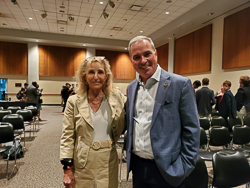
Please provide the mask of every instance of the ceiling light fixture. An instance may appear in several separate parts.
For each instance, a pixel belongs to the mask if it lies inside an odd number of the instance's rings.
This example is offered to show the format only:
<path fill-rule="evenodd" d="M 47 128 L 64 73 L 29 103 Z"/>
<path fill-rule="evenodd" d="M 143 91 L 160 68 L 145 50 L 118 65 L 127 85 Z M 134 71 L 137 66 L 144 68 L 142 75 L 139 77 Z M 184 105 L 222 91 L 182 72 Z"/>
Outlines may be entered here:
<path fill-rule="evenodd" d="M 140 31 L 140 33 L 143 33 L 143 31 Z"/>
<path fill-rule="evenodd" d="M 69 17 L 68 17 L 70 21 L 74 21 L 74 16 L 73 18 L 70 14 Z"/>
<path fill-rule="evenodd" d="M 115 7 L 115 3 L 111 0 L 109 0 L 108 3 L 113 9 Z"/>
<path fill-rule="evenodd" d="M 89 27 L 92 27 L 92 25 L 89 25 Z"/>
<path fill-rule="evenodd" d="M 45 12 L 41 14 L 41 16 L 43 19 L 47 17 L 47 13 Z"/>
<path fill-rule="evenodd" d="M 29 20 L 32 20 L 34 18 L 29 17 Z"/>
<path fill-rule="evenodd" d="M 211 16 L 215 13 L 210 12 L 212 13 L 209 13 L 206 15 Z"/>
<path fill-rule="evenodd" d="M 11 2 L 15 5 L 17 5 L 17 1 L 15 0 L 11 0 Z"/>
<path fill-rule="evenodd" d="M 103 4 L 102 0 L 100 3 L 99 1 L 99 4 Z"/>
<path fill-rule="evenodd" d="M 169 12 L 166 12 L 166 14 L 169 14 Z"/>
<path fill-rule="evenodd" d="M 109 14 L 104 10 L 102 14 L 105 19 L 108 18 Z"/>

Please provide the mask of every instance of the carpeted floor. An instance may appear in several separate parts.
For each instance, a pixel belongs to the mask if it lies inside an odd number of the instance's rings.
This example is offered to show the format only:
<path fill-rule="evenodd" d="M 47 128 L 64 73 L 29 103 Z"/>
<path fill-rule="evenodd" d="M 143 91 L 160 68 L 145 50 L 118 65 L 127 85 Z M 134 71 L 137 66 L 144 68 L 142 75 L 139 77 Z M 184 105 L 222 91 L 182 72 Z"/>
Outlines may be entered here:
<path fill-rule="evenodd" d="M 14 173 L 10 180 L 5 179 L 6 171 L 6 163 L 4 160 L 0 160 L 0 187 L 3 188 L 57 188 L 64 187 L 62 181 L 63 174 L 62 171 L 62 167 L 59 161 L 59 143 L 61 132 L 62 121 L 63 115 L 61 115 L 61 107 L 55 106 L 43 106 L 43 110 L 41 112 L 41 118 L 46 121 L 40 121 L 40 130 L 33 135 L 32 132 L 32 139 L 26 138 L 26 150 L 23 158 L 17 160 L 18 171 Z M 122 163 L 121 183 L 118 187 L 128 188 L 132 187 L 132 182 L 131 173 L 128 182 L 126 179 L 126 163 Z M 14 161 L 10 161 L 9 166 L 9 173 L 12 170 Z M 212 164 L 210 163 L 206 163 L 210 171 Z M 118 154 L 121 155 L 121 147 L 118 147 Z M 28 137 L 30 133 L 26 133 L 26 137 Z M 237 188 L 242 188 L 246 186 L 241 186 Z M 23 142 L 20 143 L 23 145 Z"/>

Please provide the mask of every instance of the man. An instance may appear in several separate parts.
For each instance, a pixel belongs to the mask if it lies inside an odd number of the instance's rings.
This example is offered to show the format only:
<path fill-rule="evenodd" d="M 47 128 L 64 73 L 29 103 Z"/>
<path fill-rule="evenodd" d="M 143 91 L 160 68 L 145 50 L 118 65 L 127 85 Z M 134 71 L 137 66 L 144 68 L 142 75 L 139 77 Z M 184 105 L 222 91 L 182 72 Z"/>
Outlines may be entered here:
<path fill-rule="evenodd" d="M 193 86 L 194 90 L 199 88 L 201 86 L 201 82 L 199 80 L 195 80 L 193 83 Z"/>
<path fill-rule="evenodd" d="M 202 83 L 202 88 L 200 90 L 196 91 L 196 99 L 199 116 L 204 117 L 209 117 L 211 115 L 212 111 L 212 106 L 215 104 L 214 91 L 208 88 L 209 83 L 209 79 L 207 78 L 203 78 Z"/>
<path fill-rule="evenodd" d="M 22 87 L 20 91 L 19 91 L 17 95 L 17 99 L 24 101 L 26 101 L 26 90 L 28 86 L 28 83 L 24 83 L 24 87 Z"/>
<path fill-rule="evenodd" d="M 219 109 L 219 115 L 223 117 L 226 121 L 228 125 L 227 117 L 237 118 L 236 117 L 236 102 L 234 97 L 230 89 L 231 87 L 231 82 L 227 80 L 223 82 L 223 87 L 225 91 L 225 92 L 221 101 Z"/>
<path fill-rule="evenodd" d="M 241 76 L 239 81 L 240 85 L 240 87 L 237 92 L 235 96 L 236 103 L 237 109 L 238 113 L 237 111 L 238 116 L 242 118 L 242 116 L 250 114 L 250 88 L 249 83 L 250 81 L 249 76 Z"/>
<path fill-rule="evenodd" d="M 131 40 L 128 47 L 130 58 L 134 68 L 139 74 L 139 79 L 134 80 L 127 88 L 127 101 L 126 105 L 127 123 L 127 133 L 128 137 L 127 142 L 127 176 L 132 169 L 133 177 L 133 188 L 145 188 L 154 187 L 161 188 L 184 187 L 183 181 L 191 172 L 194 168 L 199 147 L 199 138 L 200 132 L 198 116 L 194 94 L 191 81 L 187 78 L 164 71 L 157 63 L 157 52 L 151 39 L 144 36 L 138 36 Z"/>
<path fill-rule="evenodd" d="M 64 101 L 62 113 L 64 116 L 64 112 L 68 98 L 71 93 L 71 90 L 68 89 L 72 86 L 68 83 L 66 83 L 66 84 L 62 91 L 61 90 L 61 95 Z"/>
<path fill-rule="evenodd" d="M 28 86 L 26 90 L 26 99 L 27 97 L 26 101 L 28 104 L 29 105 L 36 106 L 37 100 L 37 96 L 41 96 L 41 93 L 39 93 L 36 86 L 37 86 L 37 82 L 32 82 L 32 85 Z"/>

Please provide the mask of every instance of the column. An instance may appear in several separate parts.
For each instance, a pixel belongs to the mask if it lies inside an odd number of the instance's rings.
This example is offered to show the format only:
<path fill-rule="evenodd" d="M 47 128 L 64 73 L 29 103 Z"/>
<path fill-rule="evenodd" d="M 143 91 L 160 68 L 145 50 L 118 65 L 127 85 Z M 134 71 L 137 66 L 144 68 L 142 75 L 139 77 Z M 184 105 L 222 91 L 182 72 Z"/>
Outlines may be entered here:
<path fill-rule="evenodd" d="M 32 42 L 28 43 L 28 83 L 31 84 L 33 80 L 34 81 L 39 81 L 39 55 L 38 44 Z"/>
<path fill-rule="evenodd" d="M 88 47 L 86 50 L 86 58 L 91 57 L 96 55 L 96 49 L 94 48 Z"/>
<path fill-rule="evenodd" d="M 169 41 L 169 45 L 168 60 L 168 72 L 173 73 L 174 71 L 174 47 L 175 39 L 176 38 L 172 37 L 171 38 Z"/>

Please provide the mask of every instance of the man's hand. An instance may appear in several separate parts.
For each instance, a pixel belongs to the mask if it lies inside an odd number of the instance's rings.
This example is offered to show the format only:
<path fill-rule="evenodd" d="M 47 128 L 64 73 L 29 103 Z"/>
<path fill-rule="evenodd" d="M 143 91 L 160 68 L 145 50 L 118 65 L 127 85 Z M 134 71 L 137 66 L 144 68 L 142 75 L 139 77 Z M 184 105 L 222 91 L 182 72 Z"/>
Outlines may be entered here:
<path fill-rule="evenodd" d="M 71 169 L 66 169 L 68 170 L 64 170 L 63 183 L 66 188 L 73 188 L 74 186 L 74 177 L 73 173 Z"/>

